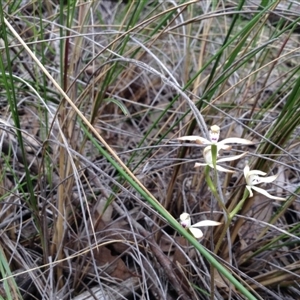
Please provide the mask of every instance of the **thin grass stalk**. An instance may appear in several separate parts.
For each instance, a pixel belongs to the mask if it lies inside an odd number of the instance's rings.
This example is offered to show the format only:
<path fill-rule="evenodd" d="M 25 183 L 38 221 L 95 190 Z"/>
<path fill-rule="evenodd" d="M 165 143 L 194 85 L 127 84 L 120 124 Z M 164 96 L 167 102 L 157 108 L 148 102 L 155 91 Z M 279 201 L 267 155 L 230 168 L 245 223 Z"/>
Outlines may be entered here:
<path fill-rule="evenodd" d="M 297 199 L 297 195 L 299 194 L 300 188 L 297 188 L 294 193 L 294 195 L 290 196 L 281 206 L 277 212 L 273 215 L 269 222 L 269 224 L 273 225 L 274 224 L 285 214 L 290 207 Z M 268 227 L 266 227 L 256 238 L 257 240 L 267 233 Z"/>
<path fill-rule="evenodd" d="M 221 51 L 217 53 L 219 54 L 215 57 L 215 62 L 213 66 L 210 74 L 207 80 L 206 84 L 204 88 L 204 92 L 205 91 L 210 88 L 209 87 L 215 75 L 217 69 L 219 65 L 220 60 L 223 54 L 223 51 Z M 236 23 L 238 21 L 239 15 L 240 14 L 234 14 L 231 24 L 228 31 L 226 35 L 223 43 L 223 47 L 227 45 L 227 43 L 229 40 Z M 240 0 L 238 7 L 237 6 L 237 11 L 241 11 L 245 1 L 246 0 L 242 0 L 241 2 Z M 230 57 L 232 58 L 235 56 L 231 55 Z M 228 61 L 229 66 L 230 65 L 230 61 Z M 198 108 L 201 109 L 201 106 Z M 226 65 L 225 68 L 226 70 Z"/>
<path fill-rule="evenodd" d="M 4 251 L 1 245 L 0 246 L 0 272 L 3 278 L 10 276 L 6 280 L 5 278 L 3 283 L 6 296 L 6 298 L 1 297 L 0 295 L 0 299 L 7 300 L 11 300 L 22 299 L 19 289 L 12 275 L 10 267 L 6 258 L 5 252 Z"/>
<path fill-rule="evenodd" d="M 143 10 L 144 6 L 147 4 L 147 0 L 141 3 L 139 2 L 131 2 L 127 11 L 120 26 L 120 32 L 124 31 L 123 27 L 125 27 L 125 33 L 118 34 L 114 41 L 108 45 L 112 47 L 111 51 L 117 51 L 119 58 L 123 54 L 128 43 L 130 38 L 131 28 L 137 29 L 139 32 L 139 27 L 143 28 L 143 26 L 135 23 L 138 23 L 138 18 Z M 122 72 L 123 68 L 117 68 L 119 63 L 115 62 L 112 66 L 105 66 L 103 71 L 101 73 L 97 78 L 96 81 L 102 82 L 101 88 L 100 88 L 95 97 L 96 101 L 94 102 L 94 106 L 92 110 L 91 123 L 93 123 L 99 108 L 102 103 L 103 103 L 107 88 L 118 76 Z M 139 53 L 139 47 L 132 53 L 131 57 L 135 57 L 135 54 Z M 167 14 L 168 18 L 173 14 L 173 8 L 170 13 Z M 156 30 L 151 32 L 150 37 L 155 34 Z M 127 26 L 125 22 L 129 18 Z M 143 54 L 143 52 L 138 59 L 140 59 Z M 104 80 L 101 78 L 105 74 Z M 131 17 L 129 15 L 132 10 Z M 112 53 L 111 58 L 114 57 Z M 116 43 L 119 42 L 119 45 Z M 126 74 L 123 75 L 126 76 Z"/>
<path fill-rule="evenodd" d="M 16 129 L 16 133 L 19 146 L 21 150 L 23 157 L 26 157 L 26 154 L 23 139 L 21 132 L 20 122 L 18 112 L 16 93 L 15 94 L 13 74 L 11 65 L 9 49 L 9 45 L 7 37 L 6 27 L 3 27 L 3 34 L 2 34 L 5 45 L 5 53 L 7 60 L 7 66 L 5 67 L 1 55 L 0 62 L 0 68 L 2 73 L 2 77 L 5 88 L 7 92 L 7 98 L 14 122 L 14 125 Z M 36 223 L 39 228 L 38 222 L 37 211 L 38 211 L 37 202 L 34 192 L 31 175 L 29 170 L 28 165 L 26 160 L 24 160 L 24 167 L 29 197 L 28 199 L 25 198 L 28 204 L 31 208 L 34 213 Z M 0 20 L 3 25 L 3 23 L 5 18 L 3 8 L 0 4 Z M 8 73 L 5 72 L 7 68 Z"/>
<path fill-rule="evenodd" d="M 282 234 L 276 237 L 269 242 L 264 245 L 259 249 L 250 254 L 249 256 L 244 259 L 244 262 L 246 262 L 250 260 L 254 257 L 258 256 L 260 254 L 266 252 L 264 251 L 269 251 L 276 247 L 281 248 L 284 246 L 288 246 L 288 244 L 292 244 L 299 245 L 300 243 L 299 238 L 293 242 L 281 242 L 288 238 L 291 238 L 290 234 L 294 233 L 299 235 L 299 232 L 300 224 L 294 225 L 291 229 L 287 230 L 288 235 L 285 233 Z M 268 225 L 267 228 L 269 228 Z"/>

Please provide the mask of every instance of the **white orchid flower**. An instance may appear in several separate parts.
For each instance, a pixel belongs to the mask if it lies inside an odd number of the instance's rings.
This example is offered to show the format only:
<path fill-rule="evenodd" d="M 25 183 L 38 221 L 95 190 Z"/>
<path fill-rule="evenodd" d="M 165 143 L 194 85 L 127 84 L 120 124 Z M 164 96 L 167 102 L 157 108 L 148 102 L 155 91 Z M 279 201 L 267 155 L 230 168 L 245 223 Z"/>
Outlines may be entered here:
<path fill-rule="evenodd" d="M 229 161 L 231 161 L 239 159 L 247 155 L 247 152 L 243 152 L 242 154 L 228 157 L 221 158 L 216 160 L 216 168 L 218 171 L 230 173 L 235 173 L 235 171 L 223 168 L 224 167 L 218 165 L 218 163 Z M 214 168 L 212 155 L 211 146 L 208 146 L 204 148 L 203 154 L 205 162 L 206 163 L 195 163 L 194 167 L 204 166 L 208 166 L 207 165 L 212 168 Z M 218 156 L 218 151 L 221 149 L 217 148 L 217 158 Z"/>
<path fill-rule="evenodd" d="M 217 226 L 221 224 L 221 223 L 215 221 L 209 220 L 207 220 L 201 221 L 195 224 L 191 225 L 191 219 L 189 214 L 187 213 L 182 213 L 180 216 L 180 223 L 185 229 L 189 230 L 194 237 L 198 239 L 202 238 L 203 234 L 203 232 L 198 228 L 196 227 L 211 226 Z"/>
<path fill-rule="evenodd" d="M 227 138 L 223 140 L 219 141 L 220 131 L 220 127 L 216 125 L 211 126 L 210 132 L 209 130 L 210 140 L 204 138 L 199 136 L 185 136 L 177 138 L 178 140 L 187 141 L 194 141 L 198 144 L 209 145 L 217 145 L 219 150 L 220 149 L 230 149 L 230 146 L 226 145 L 227 144 L 232 144 L 234 143 L 247 145 L 251 145 L 254 143 L 251 141 L 246 139 L 240 138 Z"/>
<path fill-rule="evenodd" d="M 250 170 L 249 166 L 247 163 L 244 169 L 244 175 L 246 182 L 246 188 L 248 189 L 249 193 L 249 197 L 252 197 L 253 195 L 252 189 L 261 194 L 271 199 L 278 200 L 285 200 L 287 199 L 275 196 L 274 196 L 270 194 L 265 190 L 256 186 L 257 184 L 264 183 L 270 183 L 274 181 L 275 181 L 278 176 L 278 174 L 273 176 L 261 177 L 259 176 L 264 176 L 267 174 L 266 173 L 259 170 Z"/>

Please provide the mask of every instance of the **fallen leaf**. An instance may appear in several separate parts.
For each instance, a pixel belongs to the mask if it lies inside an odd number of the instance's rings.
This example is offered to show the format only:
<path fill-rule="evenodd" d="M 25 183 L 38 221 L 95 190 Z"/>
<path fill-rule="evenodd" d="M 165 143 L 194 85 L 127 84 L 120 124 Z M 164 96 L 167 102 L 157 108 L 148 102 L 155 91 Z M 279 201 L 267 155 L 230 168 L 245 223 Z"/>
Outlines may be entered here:
<path fill-rule="evenodd" d="M 110 250 L 106 247 L 99 247 L 98 250 L 96 248 L 93 252 L 95 260 L 100 268 L 106 273 L 110 275 L 111 277 L 123 280 L 125 280 L 133 276 L 133 274 L 126 266 L 121 257 L 112 255 Z"/>

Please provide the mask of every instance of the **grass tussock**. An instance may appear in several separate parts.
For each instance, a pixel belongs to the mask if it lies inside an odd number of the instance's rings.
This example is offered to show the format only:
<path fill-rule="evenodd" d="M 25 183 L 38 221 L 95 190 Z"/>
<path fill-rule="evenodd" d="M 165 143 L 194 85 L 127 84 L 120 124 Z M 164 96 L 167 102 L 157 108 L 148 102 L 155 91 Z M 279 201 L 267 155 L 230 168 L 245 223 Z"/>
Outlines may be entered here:
<path fill-rule="evenodd" d="M 0 118 L 0 298 L 7 299 L 299 299 L 299 209 L 299 131 L 300 117 L 299 20 L 300 5 L 294 1 L 70 1 L 4 1 L 0 7 L 1 35 Z"/>

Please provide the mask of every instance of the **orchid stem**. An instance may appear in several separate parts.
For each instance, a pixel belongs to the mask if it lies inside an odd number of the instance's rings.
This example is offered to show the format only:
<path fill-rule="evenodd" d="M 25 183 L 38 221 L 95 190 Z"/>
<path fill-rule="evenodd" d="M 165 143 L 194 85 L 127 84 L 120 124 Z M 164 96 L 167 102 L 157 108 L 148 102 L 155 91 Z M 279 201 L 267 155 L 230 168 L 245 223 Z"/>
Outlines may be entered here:
<path fill-rule="evenodd" d="M 227 209 L 221 199 L 217 192 L 217 191 L 216 187 L 211 178 L 209 174 L 210 168 L 211 167 L 207 166 L 205 168 L 205 178 L 208 185 L 208 186 L 216 199 L 221 208 L 223 209 L 227 216 L 228 216 L 229 213 L 228 213 Z"/>
<path fill-rule="evenodd" d="M 229 215 L 229 219 L 231 219 L 239 212 L 243 205 L 245 201 L 249 196 L 249 192 L 248 189 L 245 189 L 244 191 L 243 198 L 239 201 L 237 205 L 232 211 Z"/>
<path fill-rule="evenodd" d="M 227 215 L 227 219 L 226 224 L 220 236 L 215 248 L 214 253 L 217 253 L 228 228 L 229 228 L 231 222 L 234 217 L 239 211 L 242 207 L 245 201 L 249 196 L 249 192 L 246 188 L 243 195 L 243 197 L 238 203 L 236 207 L 228 214 Z"/>
<path fill-rule="evenodd" d="M 225 226 L 219 238 L 214 250 L 214 252 L 216 255 L 220 247 L 224 237 L 227 231 L 227 230 L 229 227 L 232 220 L 229 215 L 229 217 L 227 219 Z"/>

